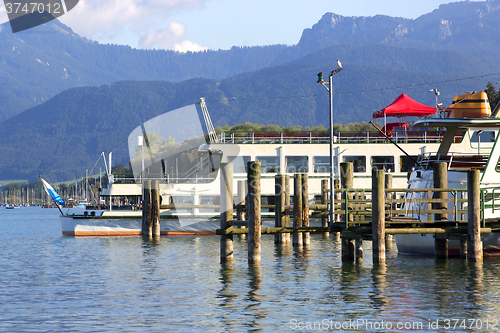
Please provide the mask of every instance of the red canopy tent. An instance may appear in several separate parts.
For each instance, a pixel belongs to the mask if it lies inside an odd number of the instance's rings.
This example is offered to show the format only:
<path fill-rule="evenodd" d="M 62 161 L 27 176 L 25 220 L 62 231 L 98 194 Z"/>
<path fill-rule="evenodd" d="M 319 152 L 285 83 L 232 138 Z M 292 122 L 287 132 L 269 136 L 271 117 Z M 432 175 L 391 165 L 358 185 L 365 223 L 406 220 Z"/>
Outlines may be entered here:
<path fill-rule="evenodd" d="M 406 94 L 402 93 L 396 100 L 388 106 L 380 110 L 373 113 L 373 118 L 380 118 L 389 116 L 393 117 L 402 118 L 409 116 L 420 117 L 437 113 L 436 112 L 436 109 L 420 103 L 410 98 Z M 403 125 L 399 127 L 408 127 L 407 123 L 400 120 L 398 123 Z M 391 124 L 385 124 L 384 129 Z M 393 128 L 395 126 L 391 126 L 391 133 Z"/>
<path fill-rule="evenodd" d="M 391 116 L 400 118 L 408 116 L 422 117 L 423 116 L 434 114 L 436 113 L 436 108 L 430 107 L 426 105 L 420 103 L 410 98 L 406 94 L 402 93 L 396 100 L 388 106 L 380 110 L 373 113 L 373 118 L 381 118 L 385 116 Z"/>

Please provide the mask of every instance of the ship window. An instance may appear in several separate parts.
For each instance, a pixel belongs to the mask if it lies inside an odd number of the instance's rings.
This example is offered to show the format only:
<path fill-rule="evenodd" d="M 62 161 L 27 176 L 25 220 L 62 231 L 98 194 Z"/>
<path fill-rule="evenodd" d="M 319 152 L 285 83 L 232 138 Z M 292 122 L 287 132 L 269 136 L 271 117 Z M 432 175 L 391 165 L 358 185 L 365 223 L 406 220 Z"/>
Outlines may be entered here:
<path fill-rule="evenodd" d="M 200 205 L 220 205 L 220 196 L 200 196 Z M 200 208 L 199 212 L 219 212 L 219 209 L 211 208 Z"/>
<path fill-rule="evenodd" d="M 411 156 L 411 158 L 405 155 L 401 155 L 403 156 L 400 156 L 400 171 L 403 172 L 410 172 L 413 167 L 415 166 L 415 162 L 414 161 L 417 161 L 418 157 L 419 156 Z"/>
<path fill-rule="evenodd" d="M 343 158 L 343 162 L 349 162 L 353 163 L 353 172 L 366 172 L 366 157 L 364 156 L 344 156 Z"/>
<path fill-rule="evenodd" d="M 228 156 L 228 160 L 233 164 L 233 172 L 236 173 L 247 173 L 247 163 L 252 160 L 250 156 Z"/>
<path fill-rule="evenodd" d="M 475 142 L 476 143 L 480 141 L 482 143 L 491 142 L 495 142 L 495 132 L 493 131 L 481 131 L 480 134 L 479 131 L 474 131 L 474 132 L 471 138 L 471 142 Z M 478 132 L 479 134 L 479 138 L 478 136 Z"/>
<path fill-rule="evenodd" d="M 192 205 L 194 202 L 194 197 L 192 196 L 172 196 L 171 195 L 169 204 L 178 205 Z M 185 209 L 175 209 L 176 212 L 192 212 L 192 209 L 187 209 L 183 208 Z"/>
<path fill-rule="evenodd" d="M 314 173 L 329 173 L 330 171 L 330 156 L 316 156 L 314 157 L 313 158 L 313 163 Z M 337 173 L 337 156 L 333 156 L 334 173 Z"/>
<path fill-rule="evenodd" d="M 289 173 L 307 173 L 308 171 L 308 157 L 306 156 L 286 156 L 285 158 L 286 172 Z"/>
<path fill-rule="evenodd" d="M 194 203 L 194 199 L 193 196 L 171 196 L 170 199 L 170 203 L 168 204 L 192 204 Z"/>
<path fill-rule="evenodd" d="M 272 173 L 279 172 L 279 158 L 276 156 L 257 156 L 256 159 L 261 162 L 261 173 Z"/>
<path fill-rule="evenodd" d="M 395 172 L 394 156 L 372 156 L 371 159 L 371 165 L 372 169 L 375 168 L 379 169 L 384 170 L 387 172 Z"/>

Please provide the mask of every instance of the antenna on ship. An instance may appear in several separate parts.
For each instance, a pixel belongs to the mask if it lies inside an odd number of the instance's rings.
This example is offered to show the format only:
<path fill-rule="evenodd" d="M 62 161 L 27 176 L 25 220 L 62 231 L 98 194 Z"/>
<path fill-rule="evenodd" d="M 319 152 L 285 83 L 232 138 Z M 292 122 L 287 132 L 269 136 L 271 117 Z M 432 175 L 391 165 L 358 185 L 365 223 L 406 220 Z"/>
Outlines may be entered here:
<path fill-rule="evenodd" d="M 210 142 L 211 143 L 217 143 L 218 141 L 215 130 L 211 121 L 211 120 L 204 98 L 200 98 L 200 103 L 205 123 L 207 129 Z"/>

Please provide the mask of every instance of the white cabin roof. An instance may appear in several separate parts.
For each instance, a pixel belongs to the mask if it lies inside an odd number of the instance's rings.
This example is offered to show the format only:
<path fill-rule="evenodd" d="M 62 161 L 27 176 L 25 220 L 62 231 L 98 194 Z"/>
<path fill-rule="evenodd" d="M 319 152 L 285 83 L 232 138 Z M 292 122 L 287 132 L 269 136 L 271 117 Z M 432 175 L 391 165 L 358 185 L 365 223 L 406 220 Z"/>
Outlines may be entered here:
<path fill-rule="evenodd" d="M 485 128 L 500 129 L 500 118 L 461 119 L 443 118 L 430 118 L 416 121 L 413 126 L 418 127 L 436 127 L 455 128 L 461 130 L 470 129 Z"/>

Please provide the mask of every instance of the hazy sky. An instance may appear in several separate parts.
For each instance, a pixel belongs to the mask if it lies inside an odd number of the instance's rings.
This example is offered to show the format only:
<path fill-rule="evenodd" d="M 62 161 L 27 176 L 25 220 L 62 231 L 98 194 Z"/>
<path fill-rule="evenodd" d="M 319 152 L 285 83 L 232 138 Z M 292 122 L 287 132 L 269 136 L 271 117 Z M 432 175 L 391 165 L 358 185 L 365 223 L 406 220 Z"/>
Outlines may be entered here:
<path fill-rule="evenodd" d="M 430 0 L 346 0 L 342 1 L 332 0 L 80 0 L 75 8 L 59 19 L 74 30 L 77 34 L 102 43 L 126 44 L 136 48 L 174 49 L 179 51 L 211 49 L 228 49 L 234 46 L 246 46 L 280 44 L 294 45 L 298 42 L 304 29 L 312 27 L 327 11 L 346 16 L 373 16 L 378 14 L 410 18 L 414 18 L 437 9 L 439 5 L 454 1 Z M 0 6 L 0 23 L 8 20 L 4 6 Z"/>

